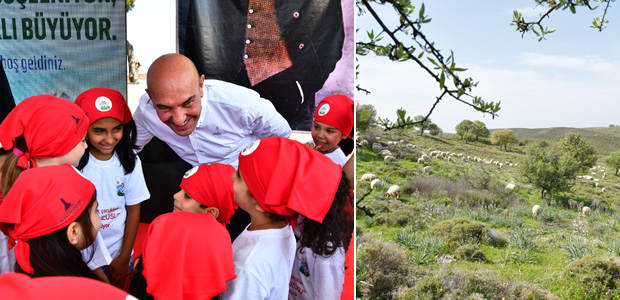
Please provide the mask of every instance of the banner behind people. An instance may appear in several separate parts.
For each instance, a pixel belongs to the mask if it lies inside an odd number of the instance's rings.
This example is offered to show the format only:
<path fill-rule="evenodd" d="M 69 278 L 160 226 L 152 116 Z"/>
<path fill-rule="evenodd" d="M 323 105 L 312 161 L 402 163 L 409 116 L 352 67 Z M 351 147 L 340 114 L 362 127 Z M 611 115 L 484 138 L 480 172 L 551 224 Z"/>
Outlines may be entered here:
<path fill-rule="evenodd" d="M 30 96 L 41 94 L 50 94 L 67 99 L 72 100 L 83 91 L 93 87 L 108 87 L 126 94 L 126 57 L 125 0 L 39 0 L 35 1 L 17 0 L 0 0 L 0 61 L 3 67 L 16 103 Z"/>
<path fill-rule="evenodd" d="M 280 114 L 286 118 L 292 129 L 310 130 L 315 105 L 324 97 L 333 94 L 344 94 L 353 97 L 353 34 L 353 1 L 347 0 L 260 1 L 252 0 L 178 0 L 178 51 L 190 58 L 196 65 L 199 72 L 209 78 L 227 81 L 253 89 L 272 102 Z M 332 80 L 333 84 L 329 88 L 326 82 L 331 73 L 337 73 L 339 78 Z M 324 92 L 316 94 L 323 88 Z"/>

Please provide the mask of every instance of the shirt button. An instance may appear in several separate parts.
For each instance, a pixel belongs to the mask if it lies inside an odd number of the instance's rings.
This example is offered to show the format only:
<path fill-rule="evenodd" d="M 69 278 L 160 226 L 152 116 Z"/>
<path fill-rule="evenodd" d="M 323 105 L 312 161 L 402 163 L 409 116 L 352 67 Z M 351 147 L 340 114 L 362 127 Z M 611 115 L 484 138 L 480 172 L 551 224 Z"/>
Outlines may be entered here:
<path fill-rule="evenodd" d="M 247 26 L 248 29 L 252 28 L 252 26 L 253 25 L 249 24 Z"/>
<path fill-rule="evenodd" d="M 200 154 L 201 152 L 198 150 L 196 150 L 196 154 Z"/>
<path fill-rule="evenodd" d="M 294 18 L 298 18 L 299 16 L 299 12 L 294 12 L 293 16 Z"/>
<path fill-rule="evenodd" d="M 251 7 L 248 12 L 251 14 L 255 12 L 254 11 Z"/>
<path fill-rule="evenodd" d="M 246 44 L 250 44 L 251 42 L 248 38 L 245 42 Z"/>

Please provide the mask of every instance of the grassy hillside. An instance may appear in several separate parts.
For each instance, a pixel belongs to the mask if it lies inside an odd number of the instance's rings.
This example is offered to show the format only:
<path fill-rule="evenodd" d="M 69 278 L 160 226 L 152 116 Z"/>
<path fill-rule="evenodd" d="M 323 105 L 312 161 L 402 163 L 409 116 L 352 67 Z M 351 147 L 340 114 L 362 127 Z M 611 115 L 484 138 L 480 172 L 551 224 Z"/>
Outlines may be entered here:
<path fill-rule="evenodd" d="M 543 128 L 530 129 L 526 128 L 507 128 L 513 131 L 519 140 L 520 141 L 535 141 L 539 140 L 556 141 L 561 139 L 569 133 L 579 133 L 587 140 L 589 144 L 595 147 L 598 151 L 599 155 L 606 156 L 610 153 L 620 149 L 620 126 L 614 127 L 602 127 L 580 128 L 559 127 Z M 498 129 L 490 129 L 491 134 L 495 130 L 500 130 Z"/>
<path fill-rule="evenodd" d="M 524 147 L 514 147 L 502 152 L 487 140 L 466 144 L 454 136 L 430 137 L 398 132 L 368 131 L 359 137 L 370 142 L 368 147 L 357 147 L 357 199 L 357 267 L 357 294 L 359 299 L 620 299 L 620 188 L 620 178 L 599 159 L 600 167 L 583 174 L 599 179 L 599 187 L 591 180 L 576 179 L 570 192 L 552 197 L 546 202 L 542 201 L 539 190 L 525 183 L 518 171 L 518 164 L 524 154 Z M 600 128 L 583 135 L 600 153 L 610 151 L 614 135 L 620 132 L 614 128 Z M 429 154 L 432 150 L 455 153 L 450 160 L 434 158 L 422 164 L 417 161 L 424 154 Z M 372 148 L 373 143 L 380 144 L 397 158 L 395 162 L 386 163 Z M 564 129 L 549 129 L 522 135 L 530 137 L 548 135 L 554 141 Z M 385 184 L 373 190 L 369 181 L 359 181 L 364 173 L 372 173 Z M 590 206 L 594 199 L 601 200 L 601 206 L 586 217 L 580 212 L 583 206 Z M 390 185 L 399 185 L 401 194 L 399 199 L 385 194 Z M 467 160 L 467 156 L 502 162 L 502 166 Z M 532 205 L 540 205 L 543 211 L 535 218 L 532 213 Z M 569 207 L 569 199 L 577 200 L 577 207 Z M 425 166 L 432 167 L 432 173 L 423 172 Z M 513 190 L 504 188 L 510 183 L 517 187 Z M 395 146 L 389 141 L 399 141 Z M 455 155 L 463 153 L 464 159 Z"/>

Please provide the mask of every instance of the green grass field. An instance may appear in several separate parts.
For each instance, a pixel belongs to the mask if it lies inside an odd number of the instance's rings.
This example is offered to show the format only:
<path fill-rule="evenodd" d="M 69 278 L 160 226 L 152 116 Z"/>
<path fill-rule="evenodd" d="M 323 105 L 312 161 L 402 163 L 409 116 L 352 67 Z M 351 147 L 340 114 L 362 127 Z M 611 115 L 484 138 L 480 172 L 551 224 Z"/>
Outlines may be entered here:
<path fill-rule="evenodd" d="M 524 156 L 526 146 L 513 146 L 502 152 L 487 139 L 466 143 L 455 136 L 432 137 L 393 131 L 370 130 L 360 134 L 358 140 L 369 140 L 369 147 L 358 147 L 356 168 L 357 236 L 357 298 L 362 299 L 620 299 L 620 188 L 620 177 L 603 163 L 606 155 L 620 148 L 620 128 L 583 129 L 582 135 L 599 153 L 598 168 L 581 174 L 594 176 L 607 190 L 603 192 L 592 180 L 577 179 L 569 192 L 551 195 L 543 202 L 539 190 L 525 183 L 516 166 L 509 167 L 509 163 L 517 164 Z M 445 151 L 503 163 L 502 167 L 452 156 L 450 160 L 434 158 L 429 162 L 418 164 L 418 158 L 432 150 Z M 520 139 L 556 141 L 571 131 L 562 127 L 521 134 Z M 372 148 L 372 143 L 379 143 L 398 159 L 388 164 Z M 384 183 L 376 189 L 371 189 L 370 182 L 358 180 L 366 173 L 372 173 Z M 602 205 L 589 216 L 581 214 L 581 207 L 590 205 L 598 197 Z M 390 185 L 399 185 L 401 193 L 399 200 L 385 195 Z M 533 217 L 532 205 L 542 205 L 542 213 Z M 568 204 L 569 199 L 577 200 L 578 206 L 571 209 Z M 512 191 L 505 188 L 510 182 L 517 187 Z M 425 166 L 432 167 L 432 175 L 423 171 Z M 388 145 L 388 141 L 398 141 L 396 145 Z"/>

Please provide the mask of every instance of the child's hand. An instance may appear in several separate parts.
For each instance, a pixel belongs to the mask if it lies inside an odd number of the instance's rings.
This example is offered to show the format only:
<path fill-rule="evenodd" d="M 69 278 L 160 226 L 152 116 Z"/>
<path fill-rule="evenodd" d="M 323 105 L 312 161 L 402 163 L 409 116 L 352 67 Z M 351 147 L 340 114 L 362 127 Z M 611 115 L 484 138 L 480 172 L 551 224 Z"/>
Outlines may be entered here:
<path fill-rule="evenodd" d="M 314 143 L 310 142 L 306 142 L 305 145 L 313 149 L 318 150 L 323 146 L 321 145 L 317 146 L 316 147 Z"/>
<path fill-rule="evenodd" d="M 121 289 L 124 289 L 126 279 L 128 272 L 128 268 L 129 258 L 124 258 L 119 255 L 119 256 L 112 261 L 109 266 L 108 271 L 110 278 L 110 282 L 112 285 Z"/>

